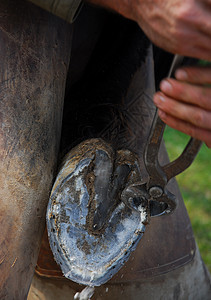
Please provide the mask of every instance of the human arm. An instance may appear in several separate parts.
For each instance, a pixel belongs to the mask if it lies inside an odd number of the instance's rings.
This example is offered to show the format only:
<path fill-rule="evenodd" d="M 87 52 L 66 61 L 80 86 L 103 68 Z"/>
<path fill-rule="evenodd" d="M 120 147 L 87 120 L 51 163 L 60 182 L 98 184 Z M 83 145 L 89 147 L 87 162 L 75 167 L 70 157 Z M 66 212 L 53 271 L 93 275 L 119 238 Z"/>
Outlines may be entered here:
<path fill-rule="evenodd" d="M 125 0 L 87 0 L 87 2 L 105 7 L 113 10 L 132 20 L 136 21 L 153 43 L 169 52 L 202 59 L 211 60 L 211 20 L 210 16 L 211 12 L 211 0 L 188 0 L 184 1 L 176 0 L 137 0 L 133 1 Z"/>

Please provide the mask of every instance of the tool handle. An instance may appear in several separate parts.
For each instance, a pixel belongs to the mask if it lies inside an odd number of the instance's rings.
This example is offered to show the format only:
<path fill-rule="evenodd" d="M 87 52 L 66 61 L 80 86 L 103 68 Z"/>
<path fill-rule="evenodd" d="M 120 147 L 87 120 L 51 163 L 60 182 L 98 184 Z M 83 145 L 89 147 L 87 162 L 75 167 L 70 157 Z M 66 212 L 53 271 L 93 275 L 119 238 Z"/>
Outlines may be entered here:
<path fill-rule="evenodd" d="M 167 182 L 172 178 L 183 172 L 185 170 L 191 165 L 200 149 L 202 145 L 202 142 L 196 139 L 192 138 L 191 137 L 187 145 L 182 153 L 178 158 L 166 165 L 162 167 L 162 169 L 166 176 L 167 180 Z"/>

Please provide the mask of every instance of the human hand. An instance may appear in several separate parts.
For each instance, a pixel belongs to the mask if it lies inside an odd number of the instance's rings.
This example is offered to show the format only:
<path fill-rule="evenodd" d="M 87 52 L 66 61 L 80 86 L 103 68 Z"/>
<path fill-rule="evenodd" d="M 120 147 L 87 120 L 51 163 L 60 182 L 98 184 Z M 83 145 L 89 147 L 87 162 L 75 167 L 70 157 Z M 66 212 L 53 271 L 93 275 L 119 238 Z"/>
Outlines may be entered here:
<path fill-rule="evenodd" d="M 211 61 L 211 0 L 188 0 L 184 1 L 178 0 L 135 0 L 131 1 L 125 0 L 85 0 L 93 4 L 99 5 L 115 11 L 130 19 L 136 21 L 152 42 L 159 47 L 169 52 L 189 57 L 193 57 L 206 60 Z"/>
<path fill-rule="evenodd" d="M 180 54 L 184 56 L 193 57 L 206 60 L 211 61 L 211 0 L 188 0 L 184 1 L 178 0 L 159 0 L 155 1 L 149 0 L 137 0 L 135 1 L 131 1 L 131 5 L 133 13 L 133 18 L 140 26 L 153 43 L 167 51 L 176 54 Z"/>
<path fill-rule="evenodd" d="M 154 102 L 159 109 L 159 116 L 165 123 L 171 127 L 187 134 L 206 143 L 209 148 L 211 148 L 211 71 L 211 67 L 184 67 L 177 70 L 175 74 L 176 79 L 166 79 L 161 82 L 160 87 L 161 91 L 157 92 L 154 96 Z"/>

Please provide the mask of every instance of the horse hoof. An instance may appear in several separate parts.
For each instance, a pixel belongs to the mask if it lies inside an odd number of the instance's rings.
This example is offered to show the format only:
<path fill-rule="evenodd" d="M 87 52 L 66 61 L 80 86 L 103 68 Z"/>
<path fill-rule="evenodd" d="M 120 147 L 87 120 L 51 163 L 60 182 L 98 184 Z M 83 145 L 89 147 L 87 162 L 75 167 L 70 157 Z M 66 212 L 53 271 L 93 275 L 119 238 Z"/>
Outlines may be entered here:
<path fill-rule="evenodd" d="M 56 261 L 60 266 L 65 277 L 81 284 L 92 286 L 98 286 L 108 281 L 121 267 L 128 258 L 130 254 L 136 247 L 144 233 L 147 216 L 147 205 L 142 205 L 141 211 L 136 211 L 125 204 L 121 199 L 121 194 L 125 187 L 133 182 L 140 180 L 140 171 L 137 159 L 133 153 L 127 150 L 114 151 L 107 143 L 100 139 L 91 139 L 80 144 L 69 152 L 66 156 L 64 160 L 52 190 L 47 210 L 47 226 L 50 245 Z"/>

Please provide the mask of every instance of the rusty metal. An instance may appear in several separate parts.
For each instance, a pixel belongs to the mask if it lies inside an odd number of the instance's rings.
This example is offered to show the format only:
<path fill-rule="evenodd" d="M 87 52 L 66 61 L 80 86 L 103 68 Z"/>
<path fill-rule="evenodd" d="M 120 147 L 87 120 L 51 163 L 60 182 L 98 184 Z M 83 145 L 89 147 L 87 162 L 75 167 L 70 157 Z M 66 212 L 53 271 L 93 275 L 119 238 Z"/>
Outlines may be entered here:
<path fill-rule="evenodd" d="M 166 124 L 159 118 L 158 109 L 156 109 L 148 140 L 147 139 L 144 155 L 144 161 L 149 177 L 146 183 L 142 184 L 138 183 L 132 186 L 136 188 L 136 193 L 139 193 L 140 197 L 145 197 L 147 192 L 150 203 L 150 212 L 151 216 L 156 216 L 170 213 L 174 211 L 177 205 L 177 198 L 165 188 L 169 180 L 182 172 L 189 167 L 195 158 L 202 144 L 202 142 L 193 138 L 191 138 L 182 154 L 175 160 L 163 166 L 160 165 L 158 156 Z M 182 63 L 184 58 L 182 56 L 176 55 L 174 58 L 168 77 L 173 77 L 175 71 Z M 127 194 L 131 187 L 127 187 L 122 194 L 122 200 L 135 210 L 136 208 L 129 203 Z"/>
<path fill-rule="evenodd" d="M 202 144 L 202 142 L 196 139 L 192 138 L 191 138 L 188 143 L 185 149 L 181 155 L 176 159 L 170 163 L 162 167 L 166 175 L 168 181 L 172 178 L 176 176 L 182 172 L 190 166 L 195 158 Z"/>
<path fill-rule="evenodd" d="M 147 171 L 149 175 L 149 179 L 146 185 L 147 190 L 151 196 L 151 200 L 163 203 L 167 205 L 165 210 L 161 213 L 170 213 L 175 209 L 177 204 L 175 196 L 167 191 L 166 186 L 169 180 L 182 172 L 191 165 L 197 154 L 200 149 L 202 142 L 191 137 L 186 147 L 182 154 L 175 160 L 171 162 L 166 165 L 161 167 L 158 160 L 158 155 L 166 124 L 159 118 L 157 108 L 155 115 L 148 140 L 146 146 L 144 156 L 144 160 Z M 183 56 L 176 55 L 173 61 L 168 77 L 174 76 L 174 72 L 183 61 Z M 154 192 L 159 190 L 159 194 Z M 150 191 L 154 191 L 153 195 Z"/>

